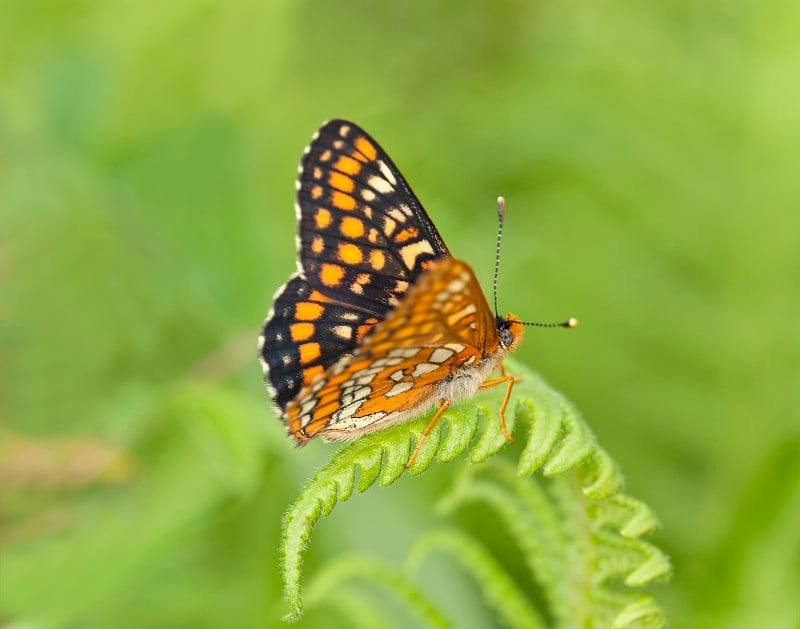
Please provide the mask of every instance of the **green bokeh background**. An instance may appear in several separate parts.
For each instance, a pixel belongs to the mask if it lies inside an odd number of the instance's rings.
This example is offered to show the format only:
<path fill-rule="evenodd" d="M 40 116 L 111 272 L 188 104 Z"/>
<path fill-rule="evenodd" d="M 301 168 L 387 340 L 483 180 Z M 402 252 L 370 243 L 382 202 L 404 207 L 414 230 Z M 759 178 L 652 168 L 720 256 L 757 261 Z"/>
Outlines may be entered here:
<path fill-rule="evenodd" d="M 800 623 L 800 338 L 796 317 L 800 309 L 800 8 L 794 2 L 524 2 L 237 2 L 0 2 L 0 431 L 1 515 L 0 619 L 12 627 L 277 627 L 283 611 L 276 557 L 280 519 L 305 479 L 338 448 L 320 443 L 293 450 L 267 404 L 254 344 L 274 291 L 295 268 L 293 193 L 297 162 L 313 131 L 328 117 L 350 117 L 376 137 L 398 163 L 456 255 L 469 261 L 486 287 L 490 287 L 495 229 L 494 199 L 503 193 L 508 205 L 499 296 L 501 308 L 541 322 L 578 315 L 583 325 L 571 332 L 530 329 L 517 355 L 575 402 L 626 475 L 628 492 L 654 507 L 664 526 L 653 540 L 672 556 L 674 580 L 649 590 L 662 602 L 673 627 L 797 627 Z M 399 564 L 414 537 L 437 521 L 432 504 L 458 463 L 355 497 L 318 525 L 305 566 L 308 576 L 333 557 L 355 550 Z M 430 593 L 461 626 L 492 626 L 469 579 L 438 563 L 431 568 Z M 348 626 L 344 621 L 311 611 L 302 626 Z M 490 513 L 470 513 L 472 528 L 497 526 Z M 503 530 L 496 530 L 496 551 L 503 552 Z"/>

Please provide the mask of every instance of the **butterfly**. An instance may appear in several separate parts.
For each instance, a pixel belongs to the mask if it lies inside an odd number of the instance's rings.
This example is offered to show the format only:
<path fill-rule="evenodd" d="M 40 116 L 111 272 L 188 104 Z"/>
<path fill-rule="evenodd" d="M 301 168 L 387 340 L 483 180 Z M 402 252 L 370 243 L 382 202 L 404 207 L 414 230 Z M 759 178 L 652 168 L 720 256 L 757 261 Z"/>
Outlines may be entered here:
<path fill-rule="evenodd" d="M 502 317 L 492 311 L 470 266 L 452 256 L 429 216 L 394 163 L 376 141 L 355 123 L 340 119 L 328 121 L 317 132 L 302 156 L 296 187 L 298 270 L 277 292 L 257 344 L 267 387 L 290 436 L 301 446 L 318 435 L 325 441 L 351 439 L 410 419 L 438 407 L 406 465 L 411 467 L 426 436 L 452 402 L 470 397 L 479 390 L 505 384 L 507 390 L 499 412 L 505 438 L 513 441 L 505 427 L 505 413 L 515 379 L 503 371 L 503 357 L 522 341 L 524 323 L 512 313 Z M 502 226 L 503 198 L 497 204 Z M 572 327 L 572 321 L 558 325 Z"/>

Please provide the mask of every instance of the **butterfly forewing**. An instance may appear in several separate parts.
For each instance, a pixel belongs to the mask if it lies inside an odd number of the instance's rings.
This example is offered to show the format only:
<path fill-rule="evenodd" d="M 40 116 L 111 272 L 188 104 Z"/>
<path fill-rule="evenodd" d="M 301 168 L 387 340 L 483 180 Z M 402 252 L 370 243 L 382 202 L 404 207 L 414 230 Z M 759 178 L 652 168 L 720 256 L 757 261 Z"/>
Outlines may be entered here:
<path fill-rule="evenodd" d="M 382 315 L 396 307 L 410 285 L 433 260 L 450 255 L 440 235 L 399 171 L 374 139 L 353 123 L 334 119 L 322 127 L 308 148 L 301 162 L 297 199 L 299 214 L 300 266 L 310 284 L 331 298 Z"/>
<path fill-rule="evenodd" d="M 272 311 L 263 328 L 259 349 L 262 365 L 275 403 L 283 413 L 288 402 L 334 363 L 353 350 L 367 332 L 402 300 L 408 288 L 431 261 L 449 254 L 439 234 L 403 177 L 381 147 L 356 124 L 334 119 L 322 126 L 305 152 L 300 165 L 297 195 L 300 271 L 277 293 Z"/>

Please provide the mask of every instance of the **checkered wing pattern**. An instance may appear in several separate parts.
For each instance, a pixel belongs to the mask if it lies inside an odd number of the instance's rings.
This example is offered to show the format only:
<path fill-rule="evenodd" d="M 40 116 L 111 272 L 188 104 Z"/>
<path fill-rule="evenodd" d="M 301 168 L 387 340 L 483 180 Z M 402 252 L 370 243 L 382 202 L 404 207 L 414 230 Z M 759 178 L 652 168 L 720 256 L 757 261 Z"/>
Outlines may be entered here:
<path fill-rule="evenodd" d="M 398 306 L 415 280 L 436 260 L 450 255 L 434 225 L 399 171 L 377 142 L 354 123 L 334 119 L 322 126 L 305 152 L 300 165 L 297 186 L 298 242 L 299 270 L 276 295 L 273 308 L 262 330 L 259 349 L 267 383 L 275 403 L 285 417 L 288 403 L 337 361 L 353 352 L 370 329 Z"/>
<path fill-rule="evenodd" d="M 396 423 L 425 410 L 440 401 L 442 397 L 453 397 L 460 387 L 459 378 L 477 378 L 474 390 L 486 375 L 480 366 L 483 358 L 497 351 L 499 344 L 495 320 L 473 273 L 466 264 L 452 257 L 431 263 L 430 268 L 408 292 L 398 307 L 359 344 L 352 355 L 345 356 L 332 366 L 324 378 L 303 389 L 296 399 L 290 401 L 286 409 L 289 431 L 301 443 L 318 434 L 327 440 L 350 438 Z"/>
<path fill-rule="evenodd" d="M 400 172 L 374 139 L 353 123 L 334 119 L 319 130 L 302 159 L 298 181 L 299 254 L 302 270 L 311 286 L 338 301 L 381 315 L 396 307 L 412 281 L 435 259 L 450 255 L 438 232 Z"/>

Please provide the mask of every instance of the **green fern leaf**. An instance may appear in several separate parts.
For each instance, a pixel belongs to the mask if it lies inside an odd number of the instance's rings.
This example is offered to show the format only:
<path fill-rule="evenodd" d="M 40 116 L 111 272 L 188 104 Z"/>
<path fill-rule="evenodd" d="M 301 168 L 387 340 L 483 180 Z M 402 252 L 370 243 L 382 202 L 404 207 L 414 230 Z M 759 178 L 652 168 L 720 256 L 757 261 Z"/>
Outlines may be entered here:
<path fill-rule="evenodd" d="M 653 599 L 605 587 L 606 583 L 622 577 L 626 586 L 639 586 L 670 575 L 669 561 L 659 550 L 639 538 L 658 527 L 651 511 L 639 501 L 619 493 L 623 479 L 612 459 L 603 451 L 573 405 L 540 378 L 511 360 L 506 361 L 508 371 L 523 378 L 516 386 L 506 419 L 509 431 L 519 422 L 529 427 L 527 442 L 521 450 L 516 472 L 500 463 L 487 467 L 487 479 L 478 479 L 471 466 L 440 508 L 451 511 L 468 500 L 480 500 L 499 511 L 521 548 L 532 573 L 546 594 L 549 615 L 562 620 L 574 619 L 570 610 L 581 609 L 585 614 L 580 621 L 590 626 L 596 621 L 627 627 L 663 623 L 663 615 Z M 361 438 L 343 447 L 308 483 L 284 519 L 281 555 L 285 599 L 290 609 L 287 620 L 297 620 L 302 613 L 301 580 L 302 558 L 316 521 L 351 496 L 354 488 L 362 493 L 377 481 L 385 487 L 401 476 L 413 448 L 430 419 L 430 415 Z M 493 390 L 449 408 L 429 435 L 409 473 L 421 474 L 435 461 L 450 462 L 469 450 L 469 462 L 482 463 L 508 446 L 497 415 L 504 391 Z M 473 548 L 471 572 L 479 580 L 488 565 Z M 552 479 L 542 489 L 529 477 L 537 471 Z M 493 591 L 486 590 L 488 600 L 493 600 Z M 469 543 L 459 538 L 465 549 Z"/>
<path fill-rule="evenodd" d="M 357 579 L 379 586 L 394 596 L 409 609 L 416 619 L 415 626 L 433 629 L 447 629 L 451 626 L 435 607 L 412 581 L 404 576 L 401 571 L 390 569 L 375 561 L 367 558 L 348 556 L 329 563 L 320 573 L 309 588 L 308 599 L 312 604 L 323 601 L 329 604 L 340 605 L 339 600 L 342 595 L 342 584 Z M 291 621 L 297 619 L 292 614 L 284 618 Z"/>

